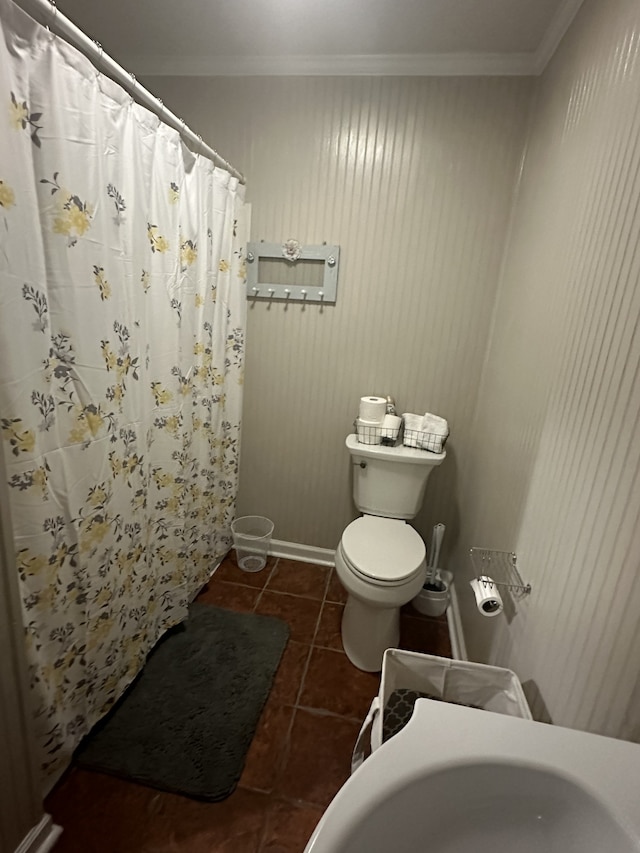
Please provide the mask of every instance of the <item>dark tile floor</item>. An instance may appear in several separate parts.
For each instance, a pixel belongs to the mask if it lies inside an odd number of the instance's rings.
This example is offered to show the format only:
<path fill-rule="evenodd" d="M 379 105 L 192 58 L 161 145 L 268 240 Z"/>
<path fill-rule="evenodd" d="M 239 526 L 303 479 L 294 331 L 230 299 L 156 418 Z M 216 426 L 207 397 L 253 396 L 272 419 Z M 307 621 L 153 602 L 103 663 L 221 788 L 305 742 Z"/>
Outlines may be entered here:
<path fill-rule="evenodd" d="M 72 767 L 48 797 L 45 807 L 64 831 L 53 853 L 301 853 L 325 808 L 349 775 L 351 752 L 363 719 L 379 686 L 379 675 L 361 672 L 349 663 L 340 640 L 340 622 L 346 596 L 332 568 L 271 557 L 264 571 L 254 574 L 241 572 L 230 554 L 196 600 L 238 611 L 270 614 L 287 620 L 291 633 L 272 690 L 261 717 L 238 789 L 222 803 L 205 803 L 131 783 L 107 775 Z M 446 618 L 428 619 L 407 606 L 401 614 L 401 646 L 409 650 L 451 656 Z"/>

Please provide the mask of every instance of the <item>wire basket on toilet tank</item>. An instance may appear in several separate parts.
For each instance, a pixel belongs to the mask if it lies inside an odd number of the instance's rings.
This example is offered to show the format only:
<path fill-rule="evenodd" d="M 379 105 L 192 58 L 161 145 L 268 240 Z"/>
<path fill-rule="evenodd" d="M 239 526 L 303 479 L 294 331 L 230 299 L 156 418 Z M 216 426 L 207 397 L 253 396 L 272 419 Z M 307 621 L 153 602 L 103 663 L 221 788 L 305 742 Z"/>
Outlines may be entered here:
<path fill-rule="evenodd" d="M 374 424 L 365 422 L 358 418 L 354 423 L 354 429 L 359 443 L 367 445 L 380 445 L 394 447 L 402 445 L 411 448 L 436 453 L 442 453 L 449 435 L 448 425 L 446 420 L 437 416 L 427 414 L 423 416 L 409 413 L 404 413 L 401 418 L 396 416 L 387 416 L 382 423 Z"/>

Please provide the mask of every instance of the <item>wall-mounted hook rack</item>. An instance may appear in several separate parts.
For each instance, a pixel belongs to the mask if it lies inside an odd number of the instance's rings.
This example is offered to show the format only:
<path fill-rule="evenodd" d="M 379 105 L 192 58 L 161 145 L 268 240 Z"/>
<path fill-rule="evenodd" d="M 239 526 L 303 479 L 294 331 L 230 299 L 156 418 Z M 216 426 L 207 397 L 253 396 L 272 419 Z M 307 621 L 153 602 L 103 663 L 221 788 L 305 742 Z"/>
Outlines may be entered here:
<path fill-rule="evenodd" d="M 531 584 L 523 582 L 517 567 L 517 555 L 513 552 L 495 550 L 475 547 L 471 547 L 470 555 L 475 577 L 488 576 L 493 580 L 496 586 L 508 588 L 517 599 L 531 593 Z"/>
<path fill-rule="evenodd" d="M 247 248 L 247 294 L 252 300 L 259 299 L 294 301 L 327 304 L 336 302 L 340 247 L 336 245 L 304 245 L 290 238 L 282 243 L 259 241 L 249 241 Z"/>

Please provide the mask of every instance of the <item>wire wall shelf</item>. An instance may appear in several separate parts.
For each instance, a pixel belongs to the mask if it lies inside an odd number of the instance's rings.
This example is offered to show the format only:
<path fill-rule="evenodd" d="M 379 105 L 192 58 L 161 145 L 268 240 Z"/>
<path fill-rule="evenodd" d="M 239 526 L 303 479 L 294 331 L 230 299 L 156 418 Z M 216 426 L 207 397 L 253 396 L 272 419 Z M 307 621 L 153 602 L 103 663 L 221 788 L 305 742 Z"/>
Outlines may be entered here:
<path fill-rule="evenodd" d="M 517 555 L 513 552 L 488 549 L 473 546 L 470 550 L 470 555 L 475 577 L 490 577 L 497 587 L 508 588 L 516 598 L 520 598 L 531 593 L 531 584 L 524 582 L 517 567 Z"/>

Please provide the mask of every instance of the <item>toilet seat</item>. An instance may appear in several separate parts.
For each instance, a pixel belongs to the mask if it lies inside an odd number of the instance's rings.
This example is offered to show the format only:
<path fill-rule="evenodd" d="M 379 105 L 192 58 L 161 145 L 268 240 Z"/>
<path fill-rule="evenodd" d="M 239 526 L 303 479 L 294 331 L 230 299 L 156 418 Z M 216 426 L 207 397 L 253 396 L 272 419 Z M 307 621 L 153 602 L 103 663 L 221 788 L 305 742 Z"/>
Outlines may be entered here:
<path fill-rule="evenodd" d="M 425 545 L 419 534 L 408 524 L 402 520 L 366 515 L 350 523 L 343 533 L 341 541 L 342 556 L 351 571 L 366 582 L 382 586 L 396 586 L 412 580 L 423 567 L 426 555 Z"/>

